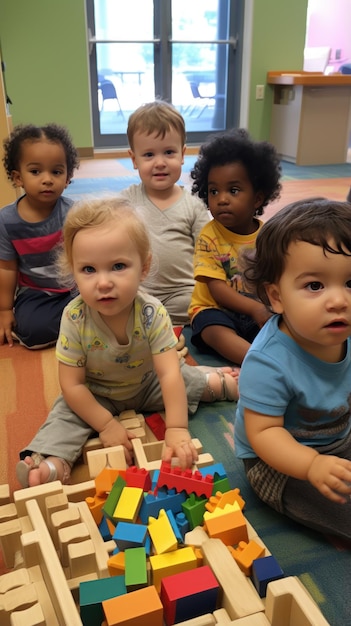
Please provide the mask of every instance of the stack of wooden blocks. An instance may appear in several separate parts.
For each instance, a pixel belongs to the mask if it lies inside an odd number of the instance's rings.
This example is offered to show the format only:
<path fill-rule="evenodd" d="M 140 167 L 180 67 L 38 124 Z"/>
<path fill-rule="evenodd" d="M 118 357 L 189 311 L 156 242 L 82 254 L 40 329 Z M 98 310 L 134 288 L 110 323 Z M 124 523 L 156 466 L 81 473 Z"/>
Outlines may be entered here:
<path fill-rule="evenodd" d="M 237 489 L 231 489 L 222 464 L 216 464 L 210 454 L 203 453 L 200 441 L 193 440 L 200 457 L 195 469 L 183 471 L 175 464 L 164 464 L 161 460 L 163 442 L 147 440 L 147 429 L 135 422 L 136 428 L 144 428 L 146 436 L 133 439 L 135 466 L 127 469 L 122 446 L 102 450 L 98 441 L 90 442 L 85 452 L 90 479 L 82 483 L 63 486 L 59 481 L 18 491 L 11 498 L 7 484 L 0 487 L 0 544 L 8 572 L 0 578 L 0 626 L 170 626 L 174 623 L 185 626 L 324 626 L 328 624 L 302 584 L 294 577 L 286 577 L 276 561 L 243 514 L 245 503 Z M 125 419 L 138 419 L 127 412 Z"/>

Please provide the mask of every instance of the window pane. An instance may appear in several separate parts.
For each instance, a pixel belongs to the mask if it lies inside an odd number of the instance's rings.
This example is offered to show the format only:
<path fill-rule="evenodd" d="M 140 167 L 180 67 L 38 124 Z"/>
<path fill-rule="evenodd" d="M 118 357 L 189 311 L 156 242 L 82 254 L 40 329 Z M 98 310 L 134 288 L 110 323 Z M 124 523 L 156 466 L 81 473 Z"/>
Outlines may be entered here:
<path fill-rule="evenodd" d="M 115 0 L 94 0 L 95 24 L 96 39 L 117 39 L 128 40 L 153 39 L 153 0 L 128 0 L 127 2 Z"/>

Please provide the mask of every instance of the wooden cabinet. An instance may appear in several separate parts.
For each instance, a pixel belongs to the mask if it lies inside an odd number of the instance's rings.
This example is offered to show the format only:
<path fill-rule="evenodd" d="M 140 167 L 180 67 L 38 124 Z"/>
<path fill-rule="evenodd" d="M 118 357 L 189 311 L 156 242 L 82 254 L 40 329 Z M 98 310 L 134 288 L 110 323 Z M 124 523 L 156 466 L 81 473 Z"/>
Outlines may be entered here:
<path fill-rule="evenodd" d="M 268 72 L 266 82 L 274 87 L 270 139 L 275 146 L 282 159 L 301 165 L 316 165 L 346 163 L 350 131 L 351 93 L 351 76 L 338 74 L 326 75 L 321 73 L 299 72 Z"/>
<path fill-rule="evenodd" d="M 7 177 L 3 164 L 3 142 L 9 134 L 11 129 L 11 119 L 8 113 L 6 103 L 6 98 L 3 80 L 2 71 L 0 70 L 0 161 L 1 159 L 0 168 L 0 208 L 16 200 L 17 194 L 15 189 L 11 184 Z M 1 57 L 0 59 L 0 67 L 1 69 Z"/>

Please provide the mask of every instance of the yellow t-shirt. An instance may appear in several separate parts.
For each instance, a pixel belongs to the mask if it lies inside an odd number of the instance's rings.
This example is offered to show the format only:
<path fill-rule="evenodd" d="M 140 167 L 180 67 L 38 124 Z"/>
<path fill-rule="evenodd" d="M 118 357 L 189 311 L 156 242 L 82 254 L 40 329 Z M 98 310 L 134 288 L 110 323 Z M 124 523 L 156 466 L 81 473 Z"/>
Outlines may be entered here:
<path fill-rule="evenodd" d="M 194 276 L 196 280 L 188 312 L 191 319 L 202 310 L 209 308 L 222 309 L 211 295 L 206 283 L 198 279 L 204 277 L 218 279 L 224 281 L 238 291 L 242 291 L 242 284 L 241 275 L 237 266 L 240 248 L 254 248 L 257 235 L 263 224 L 261 220 L 257 219 L 257 231 L 248 235 L 240 235 L 229 230 L 213 219 L 203 228 L 196 242 L 194 258 Z"/>

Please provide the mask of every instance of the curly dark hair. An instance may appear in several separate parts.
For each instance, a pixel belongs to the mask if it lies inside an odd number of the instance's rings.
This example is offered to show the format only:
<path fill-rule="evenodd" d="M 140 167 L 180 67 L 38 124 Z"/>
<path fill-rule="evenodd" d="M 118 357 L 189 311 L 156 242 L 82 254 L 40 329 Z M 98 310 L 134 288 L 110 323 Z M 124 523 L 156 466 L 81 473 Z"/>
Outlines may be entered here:
<path fill-rule="evenodd" d="M 24 141 L 36 141 L 45 138 L 49 141 L 54 143 L 61 144 L 65 152 L 67 164 L 67 178 L 69 182 L 73 178 L 74 169 L 79 168 L 79 158 L 77 150 L 73 144 L 72 139 L 67 129 L 54 123 L 39 127 L 31 124 L 25 125 L 17 125 L 3 143 L 4 149 L 3 163 L 8 177 L 12 181 L 12 174 L 14 170 L 19 170 L 21 155 L 21 147 Z"/>
<path fill-rule="evenodd" d="M 255 250 L 243 250 L 241 256 L 241 265 L 246 283 L 251 291 L 265 304 L 269 307 L 269 301 L 264 285 L 277 283 L 283 274 L 289 247 L 291 243 L 299 241 L 306 242 L 322 248 L 324 253 L 339 254 L 346 256 L 351 256 L 351 203 L 331 200 L 323 197 L 313 197 L 294 202 L 286 206 L 270 218 L 263 226 L 257 236 Z"/>
<path fill-rule="evenodd" d="M 222 133 L 210 136 L 207 142 L 201 146 L 198 158 L 189 174 L 194 182 L 192 186 L 192 193 L 203 199 L 208 207 L 208 179 L 210 168 L 221 166 L 240 161 L 245 168 L 249 179 L 255 192 L 262 192 L 264 196 L 263 204 L 256 210 L 256 215 L 262 215 L 264 207 L 270 202 L 280 197 L 281 186 L 280 182 L 281 172 L 280 160 L 277 151 L 271 143 L 264 141 L 253 141 L 246 130 L 238 128 Z"/>

